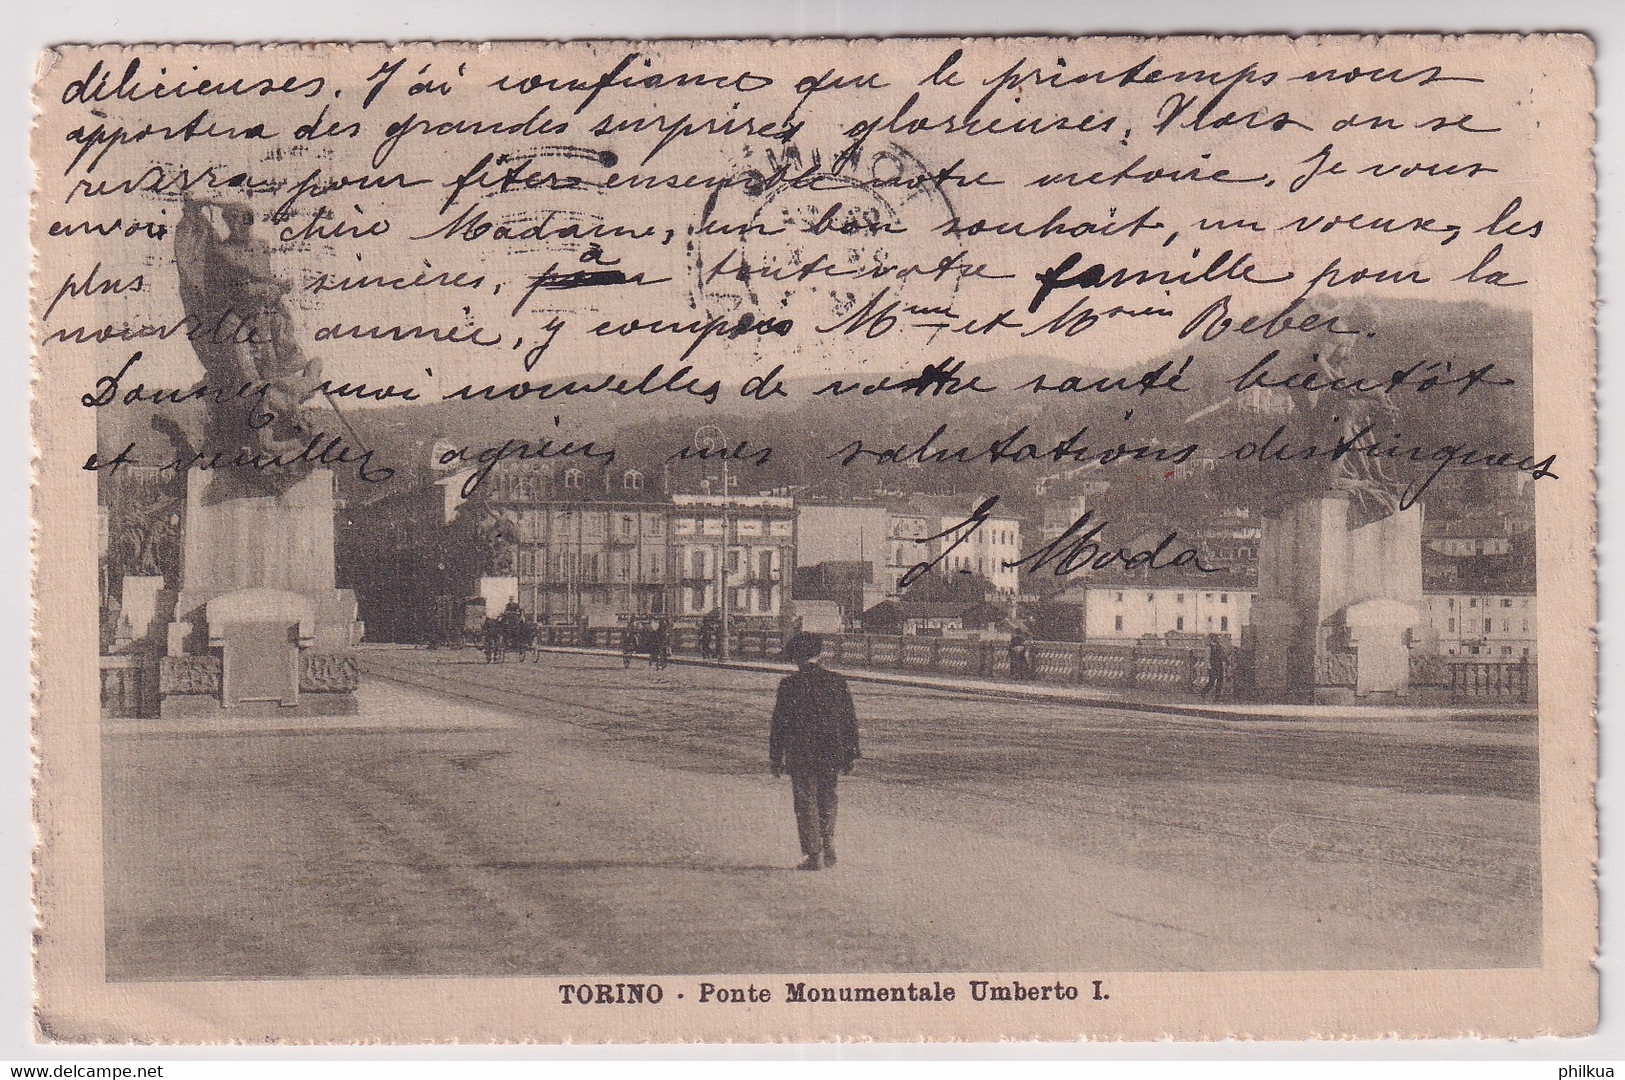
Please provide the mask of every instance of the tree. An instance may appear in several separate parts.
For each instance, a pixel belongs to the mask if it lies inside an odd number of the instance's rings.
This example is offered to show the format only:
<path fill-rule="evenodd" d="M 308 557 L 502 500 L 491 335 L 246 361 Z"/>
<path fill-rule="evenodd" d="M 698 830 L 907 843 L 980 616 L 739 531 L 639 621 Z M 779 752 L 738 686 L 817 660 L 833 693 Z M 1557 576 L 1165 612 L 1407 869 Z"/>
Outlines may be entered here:
<path fill-rule="evenodd" d="M 917 602 L 977 603 L 984 600 L 994 593 L 994 586 L 985 576 L 968 571 L 953 572 L 936 569 L 915 580 L 902 594 L 904 599 Z"/>

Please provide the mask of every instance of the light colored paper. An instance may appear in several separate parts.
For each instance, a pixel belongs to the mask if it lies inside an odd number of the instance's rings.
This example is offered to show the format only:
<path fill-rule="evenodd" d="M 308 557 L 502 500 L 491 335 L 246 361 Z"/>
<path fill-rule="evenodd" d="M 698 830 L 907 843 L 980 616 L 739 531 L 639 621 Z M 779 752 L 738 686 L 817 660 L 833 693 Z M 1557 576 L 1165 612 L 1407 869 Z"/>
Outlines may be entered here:
<path fill-rule="evenodd" d="M 1517 1037 L 1590 1032 L 1596 1021 L 1595 767 L 1592 44 L 1581 35 L 60 47 L 40 59 L 35 140 L 38 1038 L 60 1042 L 320 1042 Z M 768 775 L 768 730 L 784 637 L 841 607 L 870 630 L 828 650 L 855 695 L 863 754 L 841 786 L 837 866 L 800 874 L 788 781 Z M 337 474 L 337 501 L 294 458 L 188 470 L 152 417 L 200 439 L 203 384 L 228 402 L 251 370 L 276 438 Z M 499 667 L 473 649 L 426 648 L 478 591 L 552 623 Z M 739 550 L 727 662 L 692 655 L 700 615 L 714 599 L 721 529 Z M 620 656 L 626 614 L 672 616 L 673 663 Z M 200 311 L 274 330 L 273 342 L 209 349 Z M 936 608 L 884 608 L 938 554 Z M 1319 630 L 1284 631 L 1314 574 L 1323 574 Z M 831 563 L 870 567 L 871 589 L 816 590 Z M 321 716 L 348 668 L 359 657 L 356 709 Z M 325 558 L 367 625 L 347 634 Z M 225 660 L 213 698 L 180 685 Z M 1043 596 L 1082 596 L 1071 632 Z M 878 632 L 887 609 L 914 619 L 901 640 Z M 227 235 L 232 204 L 254 211 L 250 233 Z M 1306 373 L 1376 381 L 1306 390 Z M 1321 435 L 1313 468 L 1284 462 Z M 576 536 L 538 529 L 568 509 Z"/>

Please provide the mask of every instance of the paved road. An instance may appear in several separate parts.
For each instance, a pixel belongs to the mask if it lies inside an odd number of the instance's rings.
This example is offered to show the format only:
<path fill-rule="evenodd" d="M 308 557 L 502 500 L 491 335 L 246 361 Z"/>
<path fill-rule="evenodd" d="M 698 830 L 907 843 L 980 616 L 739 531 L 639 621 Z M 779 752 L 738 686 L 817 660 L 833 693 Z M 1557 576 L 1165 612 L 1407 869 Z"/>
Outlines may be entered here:
<path fill-rule="evenodd" d="M 284 976 L 999 970 L 1026 971 L 1525 966 L 1540 962 L 1537 770 L 1532 723 L 1249 725 L 854 683 L 866 754 L 842 789 L 839 868 L 800 874 L 787 783 L 766 775 L 765 739 L 774 675 L 679 666 L 658 673 L 608 657 L 550 655 L 540 664 L 483 665 L 473 653 L 370 651 L 363 723 L 212 733 L 175 726 L 121 727 L 104 739 L 108 976 L 141 979 Z"/>

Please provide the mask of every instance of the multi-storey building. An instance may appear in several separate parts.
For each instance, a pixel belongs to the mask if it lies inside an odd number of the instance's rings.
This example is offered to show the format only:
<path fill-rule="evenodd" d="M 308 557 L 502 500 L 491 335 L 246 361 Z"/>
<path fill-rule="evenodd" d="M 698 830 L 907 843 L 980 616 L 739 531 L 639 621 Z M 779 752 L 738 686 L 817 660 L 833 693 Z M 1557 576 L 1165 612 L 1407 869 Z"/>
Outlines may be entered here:
<path fill-rule="evenodd" d="M 1531 592 L 1487 592 L 1429 591 L 1424 596 L 1430 647 L 1440 656 L 1481 656 L 1500 659 L 1537 659 L 1536 596 Z"/>
<path fill-rule="evenodd" d="M 485 512 L 492 517 L 495 535 L 491 573 L 516 577 L 520 609 L 541 619 L 609 613 L 665 613 L 671 584 L 668 561 L 667 508 L 660 495 L 645 490 L 645 474 L 634 468 L 568 466 L 561 468 L 533 467 L 523 463 L 494 469 L 483 483 Z"/>
<path fill-rule="evenodd" d="M 1013 596 L 1020 590 L 1021 522 L 1014 517 L 988 516 L 978 525 L 970 520 L 983 499 L 973 496 L 914 496 L 888 507 L 888 549 L 887 582 L 894 593 L 899 590 L 903 576 L 920 563 L 935 563 L 932 572 L 945 574 L 968 573 L 986 578 L 1000 595 Z"/>
<path fill-rule="evenodd" d="M 796 567 L 800 569 L 827 564 L 866 564 L 869 568 L 868 582 L 890 588 L 891 518 L 885 505 L 864 503 L 840 504 L 800 501 L 797 505 L 796 546 Z"/>
<path fill-rule="evenodd" d="M 782 496 L 753 496 L 694 494 L 671 495 L 669 545 L 674 593 L 672 613 L 687 616 L 702 616 L 719 610 L 719 603 L 725 603 L 729 618 L 756 622 L 777 621 L 785 614 L 796 558 L 796 510 L 793 498 Z"/>
<path fill-rule="evenodd" d="M 1118 583 L 1086 585 L 1084 639 L 1091 641 L 1130 641 L 1142 638 L 1184 634 L 1201 635 L 1219 634 L 1228 637 L 1233 644 L 1240 644 L 1243 628 L 1249 624 L 1255 592 L 1251 589 L 1224 588 L 1209 582 L 1193 581 L 1182 584 L 1143 584 Z"/>

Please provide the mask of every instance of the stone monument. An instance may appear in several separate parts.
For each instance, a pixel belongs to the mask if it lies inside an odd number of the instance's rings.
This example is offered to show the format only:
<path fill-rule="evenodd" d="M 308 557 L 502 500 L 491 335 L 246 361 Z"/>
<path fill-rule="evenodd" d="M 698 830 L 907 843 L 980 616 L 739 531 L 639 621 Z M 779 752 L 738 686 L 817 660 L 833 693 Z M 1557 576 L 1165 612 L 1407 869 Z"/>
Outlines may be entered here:
<path fill-rule="evenodd" d="M 182 301 L 193 326 L 205 329 L 192 342 L 205 370 L 208 410 L 200 449 L 187 476 L 181 578 L 160 672 L 161 715 L 223 715 L 355 712 L 359 667 L 352 648 L 360 639 L 355 598 L 335 585 L 333 473 L 298 459 L 312 435 L 306 407 L 320 381 L 320 362 L 306 359 L 293 338 L 291 317 L 284 297 L 290 286 L 272 274 L 267 247 L 253 236 L 254 213 L 245 205 L 188 202 L 175 232 Z M 207 214 L 217 209 L 228 231 L 222 239 Z"/>
<path fill-rule="evenodd" d="M 1328 701 L 1406 696 L 1410 683 L 1410 646 L 1423 625 L 1421 559 L 1423 506 L 1403 504 L 1403 482 L 1388 473 L 1379 459 L 1355 452 L 1334 458 L 1329 471 L 1311 484 L 1320 490 L 1265 510 L 1262 522 L 1258 590 L 1252 610 L 1256 686 L 1265 696 L 1279 699 Z M 1353 447 L 1367 441 L 1361 433 L 1394 418 L 1387 398 L 1319 391 L 1311 401 L 1325 431 Z M 1346 378 L 1354 345 L 1346 338 L 1314 355 L 1327 384 Z M 1380 315 L 1371 305 L 1338 306 L 1321 313 L 1326 321 L 1336 316 L 1373 334 Z"/>
<path fill-rule="evenodd" d="M 1349 496 L 1338 492 L 1297 501 L 1263 517 L 1258 592 L 1252 608 L 1257 686 L 1270 697 L 1327 700 L 1374 694 L 1400 696 L 1409 689 L 1409 643 L 1422 622 L 1421 506 L 1415 506 L 1364 524 L 1352 525 Z"/>

